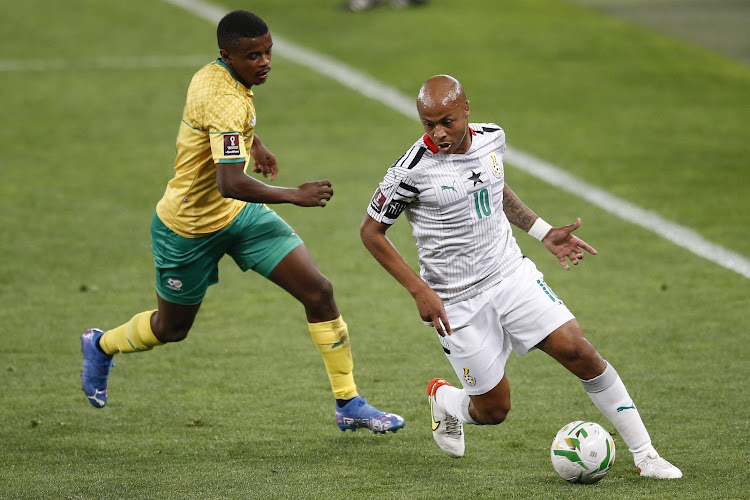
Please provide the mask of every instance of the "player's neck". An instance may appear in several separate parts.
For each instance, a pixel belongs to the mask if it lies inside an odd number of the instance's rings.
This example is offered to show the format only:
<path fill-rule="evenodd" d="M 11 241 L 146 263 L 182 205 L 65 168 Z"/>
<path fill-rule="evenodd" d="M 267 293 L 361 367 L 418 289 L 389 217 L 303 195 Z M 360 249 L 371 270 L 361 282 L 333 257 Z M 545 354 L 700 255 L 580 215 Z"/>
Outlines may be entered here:
<path fill-rule="evenodd" d="M 453 154 L 463 154 L 467 153 L 470 148 L 472 144 L 472 134 L 469 133 L 468 125 L 457 149 Z"/>

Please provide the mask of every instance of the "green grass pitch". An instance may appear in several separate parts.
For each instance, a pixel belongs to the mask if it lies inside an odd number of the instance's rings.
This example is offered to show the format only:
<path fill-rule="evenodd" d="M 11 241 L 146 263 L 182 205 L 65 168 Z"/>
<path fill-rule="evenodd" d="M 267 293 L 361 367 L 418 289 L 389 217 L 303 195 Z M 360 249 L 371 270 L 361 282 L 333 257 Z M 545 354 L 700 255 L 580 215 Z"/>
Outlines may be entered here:
<path fill-rule="evenodd" d="M 374 404 L 404 416 L 408 424 L 399 434 L 341 433 L 333 421 L 333 401 L 323 365 L 308 335 L 302 307 L 274 286 L 223 261 L 220 284 L 210 290 L 188 340 L 143 354 L 116 356 L 106 409 L 92 409 L 80 391 L 80 333 L 91 326 L 110 328 L 155 305 L 148 223 L 171 172 L 175 139 L 187 85 L 196 68 L 216 56 L 214 24 L 167 3 L 148 0 L 55 2 L 44 0 L 4 6 L 0 45 L 1 173 L 0 346 L 0 499 L 439 498 L 730 499 L 747 497 L 750 451 L 749 280 L 507 165 L 507 180 L 519 196 L 553 225 L 584 219 L 579 234 L 601 252 L 567 273 L 533 238 L 517 233 L 523 251 L 537 262 L 547 281 L 578 317 L 589 339 L 618 370 L 640 410 L 658 450 L 683 470 L 683 480 L 662 482 L 639 479 L 625 446 L 615 435 L 619 456 L 609 475 L 594 486 L 569 485 L 559 478 L 549 462 L 549 445 L 560 426 L 575 419 L 595 420 L 612 431 L 574 378 L 539 351 L 507 363 L 514 408 L 501 426 L 466 428 L 467 455 L 458 461 L 443 455 L 431 438 L 425 385 L 438 375 L 459 384 L 432 333 L 421 324 L 410 296 L 365 252 L 357 231 L 371 194 L 386 168 L 422 133 L 419 123 L 278 55 L 268 84 L 255 88 L 259 135 L 281 163 L 280 186 L 330 177 L 336 194 L 326 209 L 276 208 L 304 239 L 322 271 L 330 278 L 351 333 L 359 391 Z M 276 34 L 356 68 L 410 96 L 434 73 L 449 73 L 462 80 L 472 105 L 472 120 L 497 122 L 505 128 L 510 146 L 527 151 L 611 193 L 693 230 L 748 259 L 750 67 L 582 7 L 551 0 L 434 0 L 425 8 L 352 14 L 339 9 L 339 0 L 226 0 L 223 7 L 254 9 Z M 414 266 L 417 258 L 403 220 L 389 234 Z"/>

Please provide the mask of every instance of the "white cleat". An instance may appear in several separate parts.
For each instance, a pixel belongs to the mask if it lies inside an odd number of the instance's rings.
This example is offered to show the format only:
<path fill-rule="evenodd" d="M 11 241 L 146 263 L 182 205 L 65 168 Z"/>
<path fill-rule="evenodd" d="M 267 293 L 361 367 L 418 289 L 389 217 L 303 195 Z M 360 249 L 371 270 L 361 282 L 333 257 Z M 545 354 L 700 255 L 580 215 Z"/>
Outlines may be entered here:
<path fill-rule="evenodd" d="M 639 472 L 642 477 L 646 477 L 660 479 L 674 479 L 681 478 L 682 474 L 681 470 L 660 456 L 655 452 L 650 452 L 637 466 Z"/>
<path fill-rule="evenodd" d="M 456 458 L 464 457 L 465 445 L 463 429 L 463 424 L 456 418 L 442 410 L 435 400 L 435 394 L 438 388 L 444 385 L 451 385 L 446 380 L 439 378 L 435 378 L 428 384 L 427 391 L 430 404 L 432 435 L 440 449 L 450 456 Z"/>

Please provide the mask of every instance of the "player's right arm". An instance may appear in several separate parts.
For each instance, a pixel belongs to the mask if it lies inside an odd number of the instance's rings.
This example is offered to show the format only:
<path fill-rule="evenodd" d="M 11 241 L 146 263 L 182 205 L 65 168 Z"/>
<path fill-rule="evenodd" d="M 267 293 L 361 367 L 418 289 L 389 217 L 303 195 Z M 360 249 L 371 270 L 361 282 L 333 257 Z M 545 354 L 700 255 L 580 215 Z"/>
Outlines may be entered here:
<path fill-rule="evenodd" d="M 422 320 L 430 322 L 434 325 L 437 332 L 442 336 L 451 335 L 452 331 L 441 299 L 420 277 L 409 265 L 401 255 L 386 235 L 389 225 L 377 221 L 368 215 L 365 216 L 360 229 L 360 235 L 364 245 L 373 256 L 413 297 Z"/>
<path fill-rule="evenodd" d="M 322 180 L 305 183 L 295 188 L 271 186 L 249 176 L 244 172 L 244 163 L 217 163 L 217 187 L 222 196 L 254 203 L 265 203 L 270 204 L 289 203 L 300 206 L 306 207 L 325 206 L 327 202 L 334 195 L 330 180 Z"/>
<path fill-rule="evenodd" d="M 305 183 L 295 188 L 271 186 L 246 174 L 245 166 L 248 161 L 253 168 L 261 171 L 264 175 L 270 173 L 273 180 L 278 169 L 275 158 L 259 140 L 253 140 L 249 151 L 245 150 L 248 138 L 254 136 L 254 124 L 248 124 L 249 117 L 254 115 L 254 110 L 246 98 L 234 93 L 218 93 L 208 98 L 208 102 L 202 104 L 203 113 L 200 117 L 200 129 L 205 130 L 208 134 L 212 157 L 216 168 L 216 186 L 221 196 L 248 202 L 272 204 L 287 203 L 307 207 L 324 206 L 334 193 L 329 180 L 321 180 Z"/>

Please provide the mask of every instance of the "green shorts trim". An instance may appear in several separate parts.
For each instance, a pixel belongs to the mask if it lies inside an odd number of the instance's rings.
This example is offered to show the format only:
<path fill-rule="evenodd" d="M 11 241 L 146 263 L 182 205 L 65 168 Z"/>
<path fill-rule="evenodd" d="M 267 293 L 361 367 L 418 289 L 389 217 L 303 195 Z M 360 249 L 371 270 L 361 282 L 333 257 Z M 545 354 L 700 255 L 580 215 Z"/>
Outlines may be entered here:
<path fill-rule="evenodd" d="M 229 226 L 211 235 L 197 238 L 184 238 L 165 226 L 155 212 L 152 219 L 151 232 L 152 249 L 156 270 L 156 289 L 160 297 L 170 302 L 183 305 L 194 305 L 202 302 L 208 288 L 219 281 L 218 263 L 224 255 L 230 255 L 243 272 L 251 269 L 266 278 L 285 256 L 303 242 L 289 225 L 272 210 L 261 204 L 248 203 Z"/>

